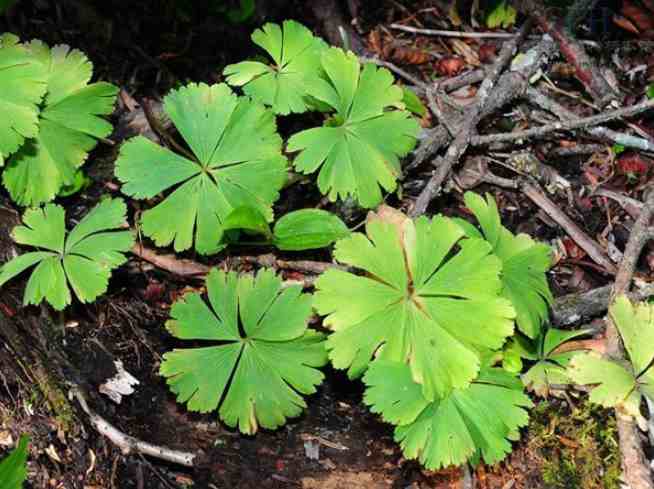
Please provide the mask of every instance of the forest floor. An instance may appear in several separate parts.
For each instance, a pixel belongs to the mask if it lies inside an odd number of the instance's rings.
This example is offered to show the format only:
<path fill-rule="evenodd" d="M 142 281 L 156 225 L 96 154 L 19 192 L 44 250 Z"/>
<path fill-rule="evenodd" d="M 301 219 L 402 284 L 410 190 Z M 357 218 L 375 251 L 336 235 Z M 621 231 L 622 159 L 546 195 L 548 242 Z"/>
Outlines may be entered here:
<path fill-rule="evenodd" d="M 424 471 L 417 462 L 404 459 L 392 436 L 392 429 L 362 404 L 362 385 L 331 369 L 317 394 L 309 397 L 307 412 L 281 429 L 248 437 L 224 428 L 213 414 L 192 414 L 176 402 L 158 371 L 163 352 L 177 345 L 163 327 L 173 300 L 202 282 L 167 271 L 133 255 L 129 264 L 114 273 L 108 294 L 91 305 L 76 304 L 66 310 L 60 337 L 45 340 L 56 341 L 91 389 L 93 409 L 124 433 L 154 444 L 202 454 L 202 466 L 193 470 L 135 454 L 127 454 L 96 432 L 78 408 L 70 419 L 55 411 L 27 375 L 14 375 L 16 358 L 0 341 L 0 455 L 24 432 L 32 437 L 28 488 L 132 489 L 209 488 L 465 488 L 495 489 L 546 488 L 619 488 L 620 459 L 613 412 L 590 406 L 584 393 L 571 391 L 545 399 L 535 397 L 530 422 L 509 458 L 494 466 L 478 466 L 470 475 L 459 469 Z M 113 178 L 113 165 L 121 140 L 149 129 L 141 107 L 143 99 L 160 100 L 170 88 L 187 81 L 220 82 L 223 66 L 255 54 L 248 36 L 261 22 L 294 18 L 329 38 L 331 27 L 318 10 L 333 4 L 310 8 L 300 1 L 259 1 L 254 20 L 232 25 L 202 2 L 110 2 L 24 0 L 0 20 L 0 32 L 10 31 L 25 39 L 39 38 L 50 44 L 65 43 L 85 51 L 94 64 L 95 78 L 112 82 L 122 89 L 114 116 L 115 133 L 92 154 L 84 167 L 93 183 L 83 191 L 62 201 L 74 216 L 81 216 L 106 193 L 121 195 Z M 582 294 L 612 283 L 615 271 L 609 266 L 625 245 L 640 203 L 654 175 L 653 153 L 628 149 L 618 154 L 614 145 L 579 130 L 495 146 L 476 146 L 467 152 L 466 168 L 483 156 L 495 173 L 476 174 L 476 191 L 495 195 L 506 227 L 554 245 L 557 261 L 548 276 L 554 295 Z M 469 11 L 462 10 L 460 27 L 437 1 L 394 2 L 342 2 L 342 14 L 368 55 L 409 73 L 400 82 L 429 84 L 481 71 L 482 76 L 453 90 L 449 96 L 463 107 L 473 98 L 488 64 L 507 40 L 441 37 L 416 34 L 390 28 L 390 24 L 467 31 L 490 31 L 484 27 L 473 27 Z M 628 106 L 641 101 L 646 85 L 654 80 L 654 44 L 611 23 L 599 41 L 596 32 L 585 33 L 595 64 L 611 69 Z M 567 62 L 557 54 L 539 83 L 550 97 L 581 118 L 595 113 L 592 102 Z M 552 118 L 523 98 L 514 100 L 480 120 L 478 134 L 524 129 L 550 122 Z M 555 209 L 540 205 L 523 188 L 500 187 L 495 183 L 516 179 L 516 165 L 509 156 L 525 152 L 537 157 L 541 181 Z M 300 183 L 285 189 L 280 210 L 321 206 L 340 214 L 351 227 L 365 218 L 365 213 L 325 202 L 319 193 Z M 433 173 L 427 161 L 413 165 L 409 157 L 401 196 L 390 196 L 395 206 L 409 210 Z M 113 370 L 114 360 L 122 361 L 125 369 L 139 381 L 134 392 L 117 405 L 97 391 Z M 466 176 L 458 164 L 454 182 L 430 204 L 427 212 L 466 216 L 462 195 Z M 0 315 L 41 317 L 43 310 L 21 306 L 24 281 L 15 281 L 0 292 Z M 654 118 L 639 114 L 610 126 L 654 142 Z M 20 212 L 2 190 L 0 194 L 0 245 L 4 243 Z M 649 282 L 654 268 L 654 248 L 646 248 L 637 278 Z M 603 310 L 560 324 L 568 328 L 593 321 L 601 335 Z M 329 260 L 328 253 L 278 254 L 277 259 Z M 225 253 L 208 259 L 188 253 L 182 257 L 208 265 L 230 263 Z M 583 236 L 561 223 L 562 215 L 574 220 Z M 230 254 L 254 256 L 272 252 L 256 248 Z M 286 278 L 302 279 L 302 271 L 281 269 Z M 436 127 L 435 116 L 424 116 L 423 128 Z M 295 122 L 292 117 L 279 130 L 292 134 Z M 238 270 L 253 268 L 241 259 Z"/>

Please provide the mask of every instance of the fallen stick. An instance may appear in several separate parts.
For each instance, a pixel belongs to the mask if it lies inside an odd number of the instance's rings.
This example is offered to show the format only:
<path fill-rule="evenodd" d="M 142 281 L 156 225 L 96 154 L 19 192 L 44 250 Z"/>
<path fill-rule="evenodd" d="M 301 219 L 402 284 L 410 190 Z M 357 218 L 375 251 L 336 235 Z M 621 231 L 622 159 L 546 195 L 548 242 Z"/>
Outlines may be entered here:
<path fill-rule="evenodd" d="M 546 35 L 537 45 L 526 53 L 525 58 L 530 61 L 519 70 L 512 70 L 502 74 L 487 99 L 480 116 L 480 120 L 489 115 L 518 97 L 522 96 L 529 85 L 529 80 L 532 74 L 536 73 L 541 64 L 551 56 L 555 48 L 554 42 Z M 451 140 L 448 130 L 441 124 L 431 129 L 427 130 L 418 147 L 413 154 L 413 159 L 406 169 L 408 171 L 420 165 Z M 435 90 L 445 92 L 452 90 L 460 83 L 466 84 L 473 83 L 483 80 L 484 70 L 475 70 L 471 74 L 476 76 L 472 79 L 464 79 L 462 76 L 448 79 L 436 84 Z M 482 76 L 478 80 L 478 71 Z"/>
<path fill-rule="evenodd" d="M 603 108 L 616 99 L 617 95 L 600 72 L 597 66 L 588 55 L 581 44 L 570 31 L 568 31 L 562 22 L 551 22 L 550 17 L 544 11 L 541 3 L 533 0 L 516 2 L 516 6 L 524 14 L 535 20 L 544 31 L 551 35 L 557 43 L 562 54 L 575 68 L 575 77 L 583 84 L 598 106 Z M 578 6 L 587 0 L 577 0 L 570 8 L 570 10 L 579 10 Z"/>
<path fill-rule="evenodd" d="M 618 132 L 602 126 L 586 128 L 585 132 L 597 138 L 628 147 L 645 151 L 654 152 L 654 143 L 651 142 L 644 138 Z M 526 96 L 529 101 L 552 113 L 563 120 L 574 120 L 579 118 L 575 114 L 557 102 L 542 93 L 533 87 L 528 87 L 526 91 Z"/>
<path fill-rule="evenodd" d="M 631 489 L 654 489 L 650 468 L 642 447 L 639 430 L 633 418 L 621 415 L 616 409 L 616 417 L 621 457 L 621 463 L 625 480 Z M 650 223 L 654 210 L 654 192 L 650 192 L 638 218 L 635 222 L 629 237 L 611 294 L 611 303 L 619 296 L 629 291 L 638 259 L 646 242 L 652 238 Z M 607 319 L 606 328 L 607 356 L 619 361 L 625 358 L 624 350 L 620 338 L 619 331 L 609 315 Z"/>
<path fill-rule="evenodd" d="M 448 30 L 443 30 L 420 28 L 416 28 L 395 23 L 390 24 L 390 28 L 410 33 L 427 35 L 448 37 L 482 39 L 486 38 L 497 39 L 514 39 L 518 34 L 512 33 L 475 32 L 467 32 Z"/>
<path fill-rule="evenodd" d="M 498 142 L 511 141 L 543 136 L 555 131 L 566 131 L 594 126 L 613 120 L 619 119 L 625 117 L 629 117 L 654 109 L 654 98 L 632 106 L 611 111 L 584 118 L 580 118 L 547 124 L 539 127 L 526 130 L 507 133 L 502 133 L 471 137 L 470 144 L 474 146 L 480 146 Z"/>
<path fill-rule="evenodd" d="M 89 417 L 89 421 L 96 431 L 107 438 L 115 445 L 126 455 L 132 453 L 138 453 L 159 459 L 188 467 L 193 467 L 197 454 L 173 449 L 152 444 L 133 437 L 121 431 L 109 422 L 95 412 L 89 407 L 86 396 L 80 386 L 74 385 L 71 391 L 72 396 L 77 400 L 84 413 Z"/>
<path fill-rule="evenodd" d="M 285 260 L 279 259 L 272 254 L 254 256 L 228 256 L 221 262 L 214 265 L 216 267 L 222 266 L 228 268 L 242 264 L 249 264 L 280 269 L 290 270 L 318 275 L 333 268 L 346 270 L 346 267 L 331 263 L 308 260 Z M 173 254 L 160 254 L 156 251 L 140 244 L 135 244 L 131 251 L 135 255 L 161 269 L 182 277 L 202 278 L 210 271 L 211 267 L 188 259 L 179 258 Z M 298 281 L 287 281 L 292 284 Z"/>
<path fill-rule="evenodd" d="M 531 28 L 532 22 L 528 19 L 521 28 L 518 35 L 504 44 L 497 58 L 490 69 L 488 75 L 482 83 L 477 94 L 477 103 L 466 115 L 466 119 L 444 156 L 440 158 L 436 169 L 425 187 L 422 191 L 410 212 L 410 217 L 416 217 L 424 213 L 432 199 L 440 193 L 443 183 L 449 174 L 452 168 L 468 148 L 469 142 L 482 116 L 484 106 L 501 72 L 514 54 L 520 44 Z"/>
<path fill-rule="evenodd" d="M 131 253 L 154 265 L 158 268 L 163 269 L 176 275 L 183 277 L 194 277 L 201 278 L 209 272 L 210 267 L 191 260 L 180 258 L 173 254 L 159 254 L 154 250 L 137 242 L 132 248 Z"/>
<path fill-rule="evenodd" d="M 616 274 L 616 266 L 606 254 L 601 246 L 589 236 L 553 202 L 547 196 L 538 186 L 525 180 L 520 186 L 521 191 L 565 230 L 572 240 L 583 249 L 594 262 L 600 265 L 605 269 L 607 273 Z"/>
<path fill-rule="evenodd" d="M 550 319 L 551 324 L 558 327 L 567 326 L 584 322 L 602 315 L 607 311 L 613 285 L 612 284 L 596 288 L 585 292 L 568 294 L 556 298 L 551 310 Z M 653 295 L 654 295 L 654 285 L 647 284 L 628 294 L 631 300 L 636 301 L 644 300 Z"/>

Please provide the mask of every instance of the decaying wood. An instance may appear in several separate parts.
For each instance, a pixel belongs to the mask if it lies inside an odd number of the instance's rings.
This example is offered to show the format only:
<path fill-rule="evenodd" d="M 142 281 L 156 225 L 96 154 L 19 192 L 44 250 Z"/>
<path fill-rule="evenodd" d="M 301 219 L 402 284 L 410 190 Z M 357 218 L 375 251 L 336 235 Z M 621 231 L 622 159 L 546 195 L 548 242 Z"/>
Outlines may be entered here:
<path fill-rule="evenodd" d="M 522 26 L 517 36 L 504 44 L 497 58 L 491 67 L 487 76 L 482 83 L 477 94 L 477 102 L 466 115 L 465 121 L 444 156 L 439 159 L 436 169 L 409 213 L 413 217 L 423 214 L 431 201 L 441 191 L 443 183 L 449 174 L 453 166 L 457 163 L 468 147 L 470 139 L 474 133 L 483 113 L 483 109 L 491 92 L 499 77 L 501 72 L 514 54 L 520 44 L 531 28 L 532 23 L 528 20 Z"/>
<path fill-rule="evenodd" d="M 556 298 L 551 310 L 550 317 L 551 324 L 557 327 L 570 326 L 576 324 L 580 324 L 602 315 L 607 311 L 613 285 L 611 284 L 583 292 L 564 295 Z M 645 284 L 628 293 L 631 300 L 636 301 L 644 300 L 654 295 L 654 285 Z"/>

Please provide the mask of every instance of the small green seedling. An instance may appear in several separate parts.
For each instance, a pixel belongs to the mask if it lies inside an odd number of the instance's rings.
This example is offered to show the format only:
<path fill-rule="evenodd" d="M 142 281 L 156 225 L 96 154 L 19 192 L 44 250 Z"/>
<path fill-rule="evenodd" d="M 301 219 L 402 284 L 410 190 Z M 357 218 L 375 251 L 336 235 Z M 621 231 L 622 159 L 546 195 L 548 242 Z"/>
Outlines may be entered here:
<path fill-rule="evenodd" d="M 218 408 L 220 417 L 226 424 L 248 434 L 255 433 L 259 427 L 274 429 L 284 424 L 287 418 L 298 416 L 306 406 L 302 394 L 312 394 L 325 376 L 316 368 L 326 364 L 327 358 L 322 335 L 306 327 L 311 313 L 312 296 L 301 293 L 301 286 L 282 287 L 282 281 L 271 270 L 262 270 L 255 276 L 226 273 L 213 269 L 207 277 L 208 305 L 198 293 L 188 294 L 174 304 L 171 310 L 172 319 L 165 324 L 171 334 L 179 339 L 214 343 L 209 346 L 173 350 L 164 355 L 161 371 L 179 402 L 186 403 L 189 410 L 207 413 Z"/>
<path fill-rule="evenodd" d="M 503 365 L 505 369 L 515 372 L 520 372 L 523 368 L 523 359 L 534 362 L 521 377 L 526 387 L 542 397 L 548 397 L 552 385 L 566 385 L 571 383 L 567 368 L 572 358 L 581 352 L 578 350 L 568 350 L 559 352 L 555 351 L 568 341 L 588 334 L 590 330 L 586 329 L 578 330 L 562 330 L 549 327 L 533 340 L 517 335 L 509 341 L 503 353 Z"/>
<path fill-rule="evenodd" d="M 0 267 L 0 286 L 29 268 L 36 266 L 27 283 L 24 294 L 23 303 L 37 305 L 44 299 L 56 309 L 61 310 L 71 303 L 71 287 L 80 302 L 92 302 L 107 290 L 111 270 L 127 261 L 125 254 L 134 244 L 134 234 L 130 231 L 116 231 L 115 229 L 126 226 L 126 205 L 121 199 L 105 199 L 90 211 L 70 232 L 66 232 L 64 208 L 54 204 L 48 204 L 42 209 L 28 209 L 23 216 L 23 225 L 15 228 L 12 233 L 13 239 L 19 244 L 35 247 L 40 250 L 20 255 Z"/>

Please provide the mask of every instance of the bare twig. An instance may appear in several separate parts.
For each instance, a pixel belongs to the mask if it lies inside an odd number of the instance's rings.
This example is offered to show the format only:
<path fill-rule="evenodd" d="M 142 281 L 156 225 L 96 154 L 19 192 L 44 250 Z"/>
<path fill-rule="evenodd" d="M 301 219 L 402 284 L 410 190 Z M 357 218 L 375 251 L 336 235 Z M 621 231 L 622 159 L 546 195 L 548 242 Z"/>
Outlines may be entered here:
<path fill-rule="evenodd" d="M 427 35 L 460 38 L 471 38 L 480 39 L 484 38 L 505 39 L 512 39 L 518 35 L 514 33 L 472 32 L 468 32 L 448 30 L 441 30 L 421 28 L 416 28 L 395 23 L 390 24 L 390 28 L 410 33 Z"/>
<path fill-rule="evenodd" d="M 567 28 L 560 22 L 551 22 L 551 17 L 546 14 L 542 2 L 531 0 L 524 0 L 520 2 L 516 2 L 516 6 L 525 14 L 536 20 L 541 28 L 552 36 L 559 46 L 560 51 L 575 68 L 575 77 L 582 82 L 599 107 L 604 107 L 617 98 L 616 94 L 602 75 L 596 65 L 587 54 L 581 44 Z M 577 0 L 571 9 L 580 2 L 586 0 Z"/>
<path fill-rule="evenodd" d="M 654 144 L 646 139 L 628 134 L 618 132 L 602 126 L 586 128 L 585 132 L 597 138 L 628 147 L 650 152 L 654 152 Z M 528 87 L 526 91 L 526 96 L 529 101 L 554 114 L 562 120 L 575 120 L 579 118 L 572 112 L 533 87 Z"/>
<path fill-rule="evenodd" d="M 175 141 L 175 139 L 169 135 L 162 123 L 161 123 L 155 114 L 151 100 L 143 98 L 141 105 L 151 129 L 159 136 L 160 140 L 164 141 L 170 148 L 175 150 L 192 161 L 196 160 L 195 156 L 191 154 L 188 150 Z"/>
<path fill-rule="evenodd" d="M 526 66 L 522 66 L 518 69 L 503 73 L 498 80 L 481 111 L 480 119 L 482 119 L 521 95 L 529 85 L 529 80 L 532 74 L 536 72 L 542 63 L 549 58 L 555 47 L 554 43 L 548 36 L 544 36 L 539 43 L 525 54 Z M 432 129 L 425 131 L 425 135 L 421 140 L 419 147 L 414 152 L 413 161 L 406 167 L 407 171 L 417 167 L 444 146 L 450 139 L 447 129 L 441 124 Z M 457 87 L 461 84 L 475 83 L 484 78 L 484 70 L 475 70 L 480 73 L 471 72 L 474 78 L 462 78 L 466 75 L 445 80 L 436 84 L 435 90 L 442 93 Z"/>
<path fill-rule="evenodd" d="M 647 100 L 647 101 L 628 107 L 612 111 L 607 111 L 593 116 L 548 124 L 539 127 L 526 130 L 507 133 L 503 133 L 471 137 L 470 144 L 476 146 L 506 141 L 513 141 L 517 139 L 526 139 L 532 137 L 539 137 L 555 131 L 564 131 L 592 127 L 613 120 L 625 117 L 630 117 L 645 112 L 654 108 L 654 100 Z"/>
<path fill-rule="evenodd" d="M 589 236 L 553 202 L 547 196 L 538 186 L 526 180 L 520 187 L 523 193 L 528 197 L 562 227 L 566 232 L 589 256 L 596 263 L 602 266 L 608 273 L 612 274 L 616 272 L 616 268 L 614 264 L 606 254 L 601 246 Z"/>
<path fill-rule="evenodd" d="M 254 256 L 230 256 L 225 258 L 223 262 L 216 264 L 216 266 L 224 266 L 228 268 L 242 264 L 248 264 L 279 269 L 291 270 L 318 275 L 332 268 L 346 269 L 346 267 L 331 263 L 307 260 L 297 260 L 293 261 L 278 259 L 272 253 Z M 156 251 L 140 244 L 135 244 L 131 251 L 135 255 L 151 263 L 161 269 L 182 277 L 188 277 L 203 278 L 210 270 L 209 266 L 187 259 L 179 258 L 175 255 L 169 254 L 160 254 Z"/>
<path fill-rule="evenodd" d="M 649 466 L 645 457 L 641 443 L 638 428 L 634 420 L 630 417 L 624 416 L 616 410 L 616 417 L 622 465 L 625 480 L 631 489 L 653 489 L 654 487 Z M 638 259 L 646 242 L 652 237 L 650 226 L 651 219 L 654 212 L 654 192 L 650 192 L 641 212 L 633 227 L 623 255 L 623 259 L 617 273 L 611 296 L 611 302 L 629 290 Z M 624 359 L 624 352 L 617 328 L 609 314 L 606 330 L 607 352 L 608 356 L 617 360 Z"/>
<path fill-rule="evenodd" d="M 148 443 L 126 434 L 118 429 L 102 417 L 97 414 L 89 407 L 86 396 L 80 386 L 74 386 L 71 392 L 73 396 L 78 402 L 85 413 L 89 418 L 90 423 L 100 434 L 106 437 L 126 454 L 133 453 L 138 453 L 188 467 L 193 467 L 197 454 L 190 452 L 181 451 L 155 445 Z"/>
<path fill-rule="evenodd" d="M 453 166 L 465 152 L 483 112 L 482 112 L 491 91 L 505 66 L 516 51 L 517 47 L 530 30 L 532 23 L 529 19 L 520 29 L 518 36 L 505 43 L 496 60 L 489 71 L 488 75 L 481 85 L 477 94 L 477 103 L 466 116 L 466 120 L 448 149 L 444 157 L 440 159 L 438 166 L 425 187 L 422 191 L 410 213 L 412 217 L 423 214 L 434 197 L 440 193 L 444 181 L 449 174 Z"/>
<path fill-rule="evenodd" d="M 424 92 L 427 85 L 423 82 L 406 71 L 400 68 L 394 64 L 390 62 L 380 59 L 376 57 L 369 57 L 361 56 L 359 58 L 362 63 L 372 63 L 384 67 L 413 84 L 414 86 L 418 88 L 420 92 Z"/>
<path fill-rule="evenodd" d="M 210 268 L 207 266 L 191 260 L 180 258 L 173 254 L 160 254 L 152 249 L 138 243 L 133 246 L 131 253 L 151 263 L 157 267 L 181 277 L 192 277 L 201 278 L 209 272 Z"/>

